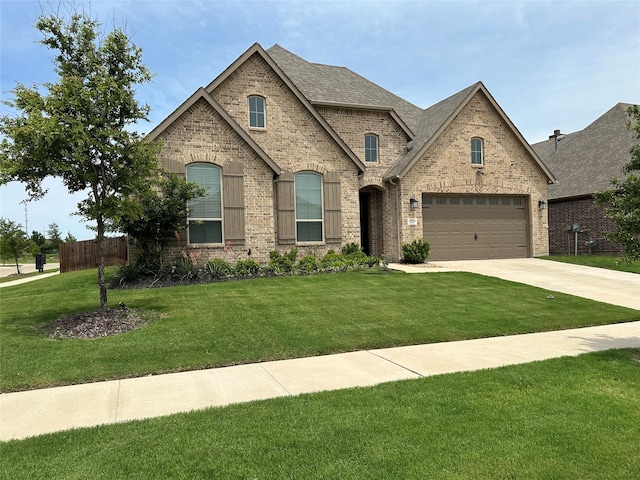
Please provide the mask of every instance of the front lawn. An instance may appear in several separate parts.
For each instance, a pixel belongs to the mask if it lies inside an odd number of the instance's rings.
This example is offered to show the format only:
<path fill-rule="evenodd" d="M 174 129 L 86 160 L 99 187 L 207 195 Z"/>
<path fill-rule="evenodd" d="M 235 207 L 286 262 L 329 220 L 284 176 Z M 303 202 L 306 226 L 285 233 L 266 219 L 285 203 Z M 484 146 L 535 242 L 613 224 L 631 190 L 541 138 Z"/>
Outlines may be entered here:
<path fill-rule="evenodd" d="M 640 468 L 640 349 L 603 352 L 488 370 L 389 383 L 370 388 L 353 389 L 261 401 L 142 421 L 64 432 L 0 444 L 0 468 L 5 478 L 16 480 L 42 478 L 70 479 L 83 478 L 110 479 L 167 478 L 212 479 L 427 479 L 636 479 Z"/>
<path fill-rule="evenodd" d="M 553 292 L 554 300 L 546 298 L 551 292 L 494 278 L 459 272 L 419 274 L 377 271 L 296 277 L 279 277 L 159 289 L 109 291 L 110 306 L 123 302 L 129 307 L 154 311 L 162 317 L 143 328 L 116 336 L 90 340 L 50 339 L 42 330 L 44 325 L 64 315 L 96 309 L 99 301 L 95 270 L 64 274 L 17 286 L 0 288 L 2 309 L 0 329 L 1 390 L 8 391 L 192 369 L 367 349 L 532 332 L 628 321 L 640 319 L 640 312 Z"/>
<path fill-rule="evenodd" d="M 636 261 L 631 263 L 627 262 L 624 258 L 617 256 L 606 256 L 590 255 L 568 256 L 555 255 L 540 257 L 539 258 L 567 263 L 615 270 L 640 274 L 640 262 Z"/>

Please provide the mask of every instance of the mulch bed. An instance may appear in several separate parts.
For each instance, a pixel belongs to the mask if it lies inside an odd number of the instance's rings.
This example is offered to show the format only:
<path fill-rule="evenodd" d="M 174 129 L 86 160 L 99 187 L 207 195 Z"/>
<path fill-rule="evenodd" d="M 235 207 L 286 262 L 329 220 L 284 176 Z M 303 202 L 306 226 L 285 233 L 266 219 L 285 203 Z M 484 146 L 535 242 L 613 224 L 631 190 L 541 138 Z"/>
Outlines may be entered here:
<path fill-rule="evenodd" d="M 101 310 L 74 314 L 61 318 L 45 326 L 44 330 L 53 338 L 91 339 L 116 335 L 130 331 L 147 325 L 147 321 L 135 310 L 125 308 Z"/>

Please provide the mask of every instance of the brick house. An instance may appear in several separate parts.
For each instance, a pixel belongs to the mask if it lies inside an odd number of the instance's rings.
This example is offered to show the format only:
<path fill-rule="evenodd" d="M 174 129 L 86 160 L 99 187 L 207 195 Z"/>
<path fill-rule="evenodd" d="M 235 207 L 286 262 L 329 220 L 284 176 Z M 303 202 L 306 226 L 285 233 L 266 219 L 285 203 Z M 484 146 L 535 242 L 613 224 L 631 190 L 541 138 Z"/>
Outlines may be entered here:
<path fill-rule="evenodd" d="M 605 233 L 613 228 L 612 224 L 604 215 L 604 206 L 597 205 L 594 200 L 594 192 L 611 189 L 611 178 L 625 178 L 621 167 L 630 161 L 630 151 L 638 142 L 634 132 L 627 127 L 629 120 L 628 110 L 631 104 L 618 103 L 583 130 L 569 134 L 562 134 L 558 129 L 545 141 L 532 145 L 533 149 L 559 180 L 549 187 L 549 248 L 551 254 L 585 254 L 589 253 L 610 254 L 622 254 L 622 247 L 604 238 Z"/>
<path fill-rule="evenodd" d="M 272 250 L 285 251 L 296 245 L 301 252 L 314 251 L 318 256 L 352 242 L 361 244 L 367 253 L 396 260 L 402 257 L 401 245 L 423 236 L 433 245 L 429 259 L 457 259 L 527 257 L 548 254 L 547 210 L 538 207 L 547 200 L 547 185 L 555 179 L 480 81 L 427 109 L 421 109 L 345 68 L 311 63 L 276 45 L 266 50 L 256 43 L 207 86 L 196 91 L 147 136 L 164 142 L 159 159 L 165 167 L 209 188 L 209 196 L 191 206 L 189 231 L 184 233 L 182 246 L 198 250 L 207 258 L 224 257 L 232 261 L 250 257 L 264 264 Z"/>

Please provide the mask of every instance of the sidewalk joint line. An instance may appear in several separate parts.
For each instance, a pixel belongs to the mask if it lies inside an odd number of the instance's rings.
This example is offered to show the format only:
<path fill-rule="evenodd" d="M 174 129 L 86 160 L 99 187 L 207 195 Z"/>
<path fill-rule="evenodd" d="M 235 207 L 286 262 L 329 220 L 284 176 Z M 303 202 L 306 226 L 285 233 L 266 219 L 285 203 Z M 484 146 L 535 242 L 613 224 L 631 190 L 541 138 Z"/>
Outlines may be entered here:
<path fill-rule="evenodd" d="M 367 350 L 367 352 L 389 363 L 397 366 L 422 378 L 425 378 L 426 376 L 399 363 L 393 361 L 379 354 L 378 354 L 371 350 Z"/>
<path fill-rule="evenodd" d="M 262 369 L 268 375 L 290 396 L 294 396 L 294 394 L 287 389 L 284 384 L 281 383 L 269 370 L 264 367 L 264 364 L 269 362 L 262 362 L 258 364 Z"/>

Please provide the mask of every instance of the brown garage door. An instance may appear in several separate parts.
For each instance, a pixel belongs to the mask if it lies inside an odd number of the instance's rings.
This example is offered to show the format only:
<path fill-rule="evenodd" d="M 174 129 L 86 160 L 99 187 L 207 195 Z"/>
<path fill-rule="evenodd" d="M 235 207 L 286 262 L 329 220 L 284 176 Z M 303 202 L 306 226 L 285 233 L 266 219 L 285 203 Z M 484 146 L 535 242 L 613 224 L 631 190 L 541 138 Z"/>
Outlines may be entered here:
<path fill-rule="evenodd" d="M 527 198 L 522 196 L 474 195 L 442 195 L 422 194 L 423 235 L 431 245 L 429 260 L 448 260 L 510 258 L 522 258 L 528 256 L 528 229 Z"/>

